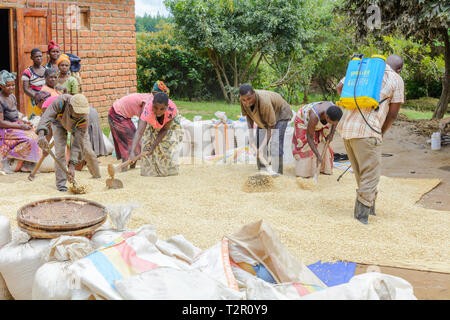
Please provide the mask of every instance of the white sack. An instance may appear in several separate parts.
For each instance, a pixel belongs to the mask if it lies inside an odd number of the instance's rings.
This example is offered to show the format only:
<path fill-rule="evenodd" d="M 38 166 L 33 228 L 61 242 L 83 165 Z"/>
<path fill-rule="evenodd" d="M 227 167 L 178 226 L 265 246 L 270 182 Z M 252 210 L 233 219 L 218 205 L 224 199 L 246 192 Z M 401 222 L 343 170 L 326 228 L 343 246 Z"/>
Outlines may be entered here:
<path fill-rule="evenodd" d="M 45 262 L 42 258 L 42 254 L 50 242 L 49 240 L 31 240 L 27 234 L 17 229 L 13 236 L 13 241 L 0 249 L 0 271 L 12 296 L 17 300 L 30 300 L 32 297 L 32 287 L 35 274 L 39 267 Z"/>
<path fill-rule="evenodd" d="M 385 274 L 372 272 L 368 273 L 362 274 L 353 277 L 348 283 L 328 288 L 322 291 L 311 293 L 310 295 L 303 297 L 303 299 L 318 300 L 417 300 L 413 292 L 413 288 L 411 284 L 405 280 L 401 278 Z"/>
<path fill-rule="evenodd" d="M 167 267 L 160 267 L 123 280 L 119 280 L 115 282 L 118 291 L 125 300 L 236 300 L 243 299 L 244 295 L 240 292 L 229 288 L 198 270 L 180 270 Z"/>
<path fill-rule="evenodd" d="M 183 235 L 176 235 L 171 237 L 164 241 L 159 239 L 156 243 L 156 247 L 164 254 L 184 261 L 188 263 L 192 263 L 194 259 L 202 250 L 187 240 L 185 239 Z"/>

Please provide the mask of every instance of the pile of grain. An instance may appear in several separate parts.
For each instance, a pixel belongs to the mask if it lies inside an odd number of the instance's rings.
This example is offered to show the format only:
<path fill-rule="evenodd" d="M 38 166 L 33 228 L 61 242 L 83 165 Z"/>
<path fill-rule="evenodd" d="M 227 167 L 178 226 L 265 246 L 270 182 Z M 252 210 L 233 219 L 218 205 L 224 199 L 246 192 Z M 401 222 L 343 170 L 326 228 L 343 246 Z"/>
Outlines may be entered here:
<path fill-rule="evenodd" d="M 266 192 L 273 191 L 275 185 L 273 177 L 269 176 L 270 175 L 256 174 L 258 175 L 249 176 L 243 187 L 243 191 L 248 193 L 261 192 Z"/>
<path fill-rule="evenodd" d="M 274 191 L 260 193 L 247 193 L 242 191 L 243 178 L 257 174 L 256 165 L 237 164 L 233 165 L 218 165 L 182 165 L 178 176 L 160 178 L 140 176 L 140 168 L 116 175 L 123 181 L 124 188 L 115 190 L 105 188 L 105 180 L 109 177 L 106 166 L 101 167 L 102 179 L 92 179 L 86 169 L 76 175 L 78 183 L 89 184 L 90 192 L 80 197 L 95 201 L 104 205 L 125 203 L 134 200 L 140 202 L 142 206 L 133 212 L 128 228 L 136 228 L 144 224 L 151 224 L 157 227 L 158 237 L 163 239 L 180 234 L 200 248 L 206 249 L 218 242 L 225 236 L 234 233 L 244 225 L 263 219 L 269 223 L 291 253 L 306 264 L 330 261 L 343 260 L 372 265 L 383 265 L 444 272 L 450 272 L 450 212 L 425 209 L 415 204 L 421 197 L 439 183 L 439 179 L 405 179 L 381 177 L 377 202 L 377 215 L 370 217 L 367 227 L 354 219 L 353 210 L 357 188 L 353 174 L 349 172 L 337 183 L 336 178 L 343 172 L 336 170 L 332 176 L 320 175 L 316 192 L 300 189 L 297 184 L 293 166 L 286 166 L 284 175 L 276 178 Z M 8 216 L 13 226 L 17 226 L 16 213 L 20 207 L 33 201 L 64 195 L 56 191 L 54 173 L 39 174 L 33 182 L 27 181 L 27 173 L 12 174 L 18 182 L 12 182 L 10 177 L 0 176 L 0 186 L 4 191 L 0 207 L 0 214 Z"/>
<path fill-rule="evenodd" d="M 87 190 L 87 186 L 81 185 L 75 187 L 74 185 L 73 185 L 68 188 L 68 191 L 73 194 L 86 194 L 88 189 Z"/>

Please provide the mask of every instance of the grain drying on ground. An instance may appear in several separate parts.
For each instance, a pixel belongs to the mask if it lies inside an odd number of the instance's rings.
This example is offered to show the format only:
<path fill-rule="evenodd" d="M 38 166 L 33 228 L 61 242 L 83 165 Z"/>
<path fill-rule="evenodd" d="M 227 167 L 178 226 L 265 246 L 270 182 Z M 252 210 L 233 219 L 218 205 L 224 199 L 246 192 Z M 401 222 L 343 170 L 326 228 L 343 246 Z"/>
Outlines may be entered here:
<path fill-rule="evenodd" d="M 143 205 L 134 211 L 128 228 L 136 228 L 144 224 L 151 224 L 156 226 L 160 238 L 164 239 L 180 233 L 200 248 L 205 249 L 215 244 L 225 236 L 234 233 L 244 225 L 263 219 L 271 225 L 291 253 L 306 264 L 310 263 L 341 260 L 367 264 L 403 267 L 444 272 L 450 272 L 450 212 L 425 209 L 415 204 L 423 195 L 439 183 L 439 179 L 406 179 L 381 177 L 375 217 L 369 216 L 369 225 L 365 226 L 353 218 L 356 184 L 352 173 L 347 173 L 339 182 L 335 181 L 342 171 L 336 170 L 332 176 L 320 175 L 317 186 L 312 190 L 302 189 L 294 175 L 292 166 L 286 166 L 285 175 L 274 179 L 273 191 L 258 193 L 247 193 L 242 190 L 248 177 L 257 174 L 256 165 L 233 164 L 201 165 L 184 165 L 180 166 L 180 175 L 161 178 L 140 176 L 139 168 L 115 176 L 125 184 L 123 189 L 107 190 L 105 182 L 108 177 L 106 166 L 101 167 L 102 179 L 91 179 L 87 170 L 77 173 L 76 180 L 81 184 L 88 185 L 88 193 L 77 196 L 107 205 L 133 201 L 138 201 Z M 5 190 L 0 206 L 0 213 L 7 216 L 15 228 L 17 210 L 25 204 L 46 198 L 62 196 L 56 189 L 54 173 L 38 174 L 33 182 L 26 180 L 27 174 L 17 174 L 18 181 L 14 183 L 3 183 L 0 176 L 0 186 Z"/>

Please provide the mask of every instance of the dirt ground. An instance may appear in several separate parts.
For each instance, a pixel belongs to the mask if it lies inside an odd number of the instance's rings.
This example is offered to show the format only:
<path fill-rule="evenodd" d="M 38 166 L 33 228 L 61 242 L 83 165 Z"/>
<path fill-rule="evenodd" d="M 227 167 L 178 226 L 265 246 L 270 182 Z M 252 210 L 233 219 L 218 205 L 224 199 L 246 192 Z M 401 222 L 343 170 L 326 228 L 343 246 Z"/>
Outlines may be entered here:
<path fill-rule="evenodd" d="M 393 177 L 416 178 L 441 178 L 441 182 L 438 186 L 423 196 L 418 205 L 431 209 L 449 211 L 450 207 L 450 146 L 442 147 L 440 151 L 432 151 L 430 145 L 426 143 L 431 137 L 421 136 L 413 133 L 414 122 L 397 121 L 385 135 L 381 152 L 386 155 L 382 158 L 382 175 Z M 378 266 L 383 273 L 400 277 L 410 282 L 413 286 L 416 297 L 421 300 L 436 299 L 450 300 L 450 274 L 389 267 Z M 342 140 L 338 135 L 332 145 L 334 152 L 346 153 Z M 358 264 L 355 275 L 367 272 L 368 265 Z"/>

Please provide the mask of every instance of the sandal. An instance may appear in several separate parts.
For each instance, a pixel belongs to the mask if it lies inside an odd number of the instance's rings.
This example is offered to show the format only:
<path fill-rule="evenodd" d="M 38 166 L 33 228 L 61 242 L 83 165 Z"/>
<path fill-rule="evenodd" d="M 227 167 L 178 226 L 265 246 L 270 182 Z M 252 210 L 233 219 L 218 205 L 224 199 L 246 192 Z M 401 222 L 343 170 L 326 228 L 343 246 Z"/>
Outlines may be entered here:
<path fill-rule="evenodd" d="M 63 187 L 59 187 L 58 190 L 58 191 L 63 192 L 67 192 L 68 190 L 69 189 L 65 186 L 61 186 Z"/>

